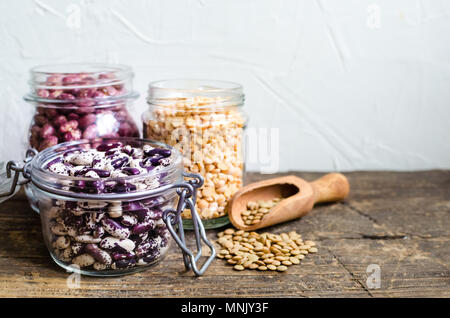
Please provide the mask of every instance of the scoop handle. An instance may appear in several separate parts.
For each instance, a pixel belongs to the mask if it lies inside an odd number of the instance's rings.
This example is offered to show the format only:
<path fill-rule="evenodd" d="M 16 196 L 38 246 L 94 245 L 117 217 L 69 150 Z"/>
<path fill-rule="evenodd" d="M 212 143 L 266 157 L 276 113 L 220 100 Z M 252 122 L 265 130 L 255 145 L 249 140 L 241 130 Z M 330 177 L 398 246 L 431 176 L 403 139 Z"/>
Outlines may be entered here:
<path fill-rule="evenodd" d="M 341 200 L 347 197 L 351 188 L 347 179 L 343 174 L 337 173 L 329 173 L 322 177 L 310 183 L 314 189 L 315 197 L 314 203 L 331 202 Z"/>

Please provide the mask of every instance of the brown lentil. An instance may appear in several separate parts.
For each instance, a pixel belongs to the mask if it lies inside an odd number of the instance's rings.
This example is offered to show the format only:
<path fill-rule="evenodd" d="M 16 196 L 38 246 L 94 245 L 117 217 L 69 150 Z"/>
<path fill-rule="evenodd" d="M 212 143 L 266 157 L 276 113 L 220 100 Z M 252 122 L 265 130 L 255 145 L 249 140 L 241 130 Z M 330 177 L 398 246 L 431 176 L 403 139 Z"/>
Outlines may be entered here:
<path fill-rule="evenodd" d="M 287 270 L 288 266 L 300 264 L 300 260 L 304 259 L 308 253 L 316 253 L 317 249 L 314 242 L 310 241 L 303 242 L 300 235 L 292 231 L 288 233 L 283 233 L 279 235 L 268 233 L 259 234 L 255 232 L 246 232 L 242 230 L 237 231 L 231 228 L 219 233 L 217 242 L 221 247 L 217 257 L 224 259 L 238 271 L 242 271 L 246 269 L 265 271 L 269 270 L 282 272 Z"/>
<path fill-rule="evenodd" d="M 276 198 L 266 201 L 261 200 L 259 201 L 249 201 L 247 204 L 247 209 L 241 212 L 242 219 L 246 225 L 253 225 L 259 223 L 263 219 L 265 215 L 269 213 L 271 209 L 279 202 L 281 201 L 281 198 Z M 283 233 L 284 234 L 287 236 L 287 234 Z"/>
<path fill-rule="evenodd" d="M 288 269 L 287 266 L 281 265 L 282 266 L 278 266 L 277 269 L 278 271 L 282 272 L 287 270 Z"/>

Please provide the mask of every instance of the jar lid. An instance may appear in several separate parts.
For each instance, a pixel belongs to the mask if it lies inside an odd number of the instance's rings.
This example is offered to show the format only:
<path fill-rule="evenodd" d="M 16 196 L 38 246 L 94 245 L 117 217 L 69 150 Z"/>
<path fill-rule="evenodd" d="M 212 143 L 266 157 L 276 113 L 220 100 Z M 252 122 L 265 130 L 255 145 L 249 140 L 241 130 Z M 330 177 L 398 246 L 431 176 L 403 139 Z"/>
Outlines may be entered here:
<path fill-rule="evenodd" d="M 99 138 L 87 140 L 81 140 L 62 143 L 46 149 L 38 153 L 33 160 L 31 164 L 31 182 L 38 188 L 44 191 L 55 194 L 78 199 L 89 200 L 114 200 L 135 199 L 140 198 L 149 194 L 159 194 L 158 189 L 162 192 L 170 188 L 173 184 L 181 181 L 183 168 L 181 153 L 175 149 L 165 144 L 145 139 L 141 139 L 132 137 L 123 137 L 119 138 Z M 172 154 L 172 162 L 168 165 L 140 174 L 120 177 L 92 178 L 81 176 L 69 176 L 57 174 L 52 172 L 47 169 L 47 165 L 59 157 L 75 151 L 94 149 L 98 146 L 104 144 L 112 144 L 117 142 L 134 147 L 141 147 L 148 145 L 155 147 L 170 149 Z M 144 188 L 139 188 L 132 185 L 136 183 L 146 183 L 148 186 Z M 111 188 L 125 188 L 119 192 L 114 191 L 112 192 L 106 191 Z M 148 179 L 156 180 L 158 182 L 153 183 Z"/>

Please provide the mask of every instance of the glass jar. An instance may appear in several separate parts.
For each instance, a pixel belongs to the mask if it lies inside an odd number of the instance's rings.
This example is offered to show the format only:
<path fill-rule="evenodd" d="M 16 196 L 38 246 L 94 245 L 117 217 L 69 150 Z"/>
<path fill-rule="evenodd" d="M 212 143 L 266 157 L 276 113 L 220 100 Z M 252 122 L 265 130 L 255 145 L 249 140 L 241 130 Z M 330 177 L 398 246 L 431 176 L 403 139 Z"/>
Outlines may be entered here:
<path fill-rule="evenodd" d="M 101 137 L 139 137 L 139 129 L 127 109 L 138 96 L 136 92 L 132 91 L 132 83 L 133 73 L 128 66 L 99 64 L 61 64 L 59 65 L 50 65 L 38 66 L 31 69 L 30 92 L 23 98 L 35 107 L 35 113 L 29 129 L 29 146 L 41 151 L 62 142 Z M 39 211 L 30 189 L 26 186 L 26 193 L 33 209 Z"/>
<path fill-rule="evenodd" d="M 205 180 L 204 186 L 199 190 L 197 204 L 197 208 L 206 228 L 215 228 L 223 226 L 229 223 L 227 214 L 229 199 L 243 186 L 244 169 L 243 146 L 244 130 L 246 126 L 246 117 L 242 110 L 244 99 L 242 86 L 233 82 L 205 80 L 169 80 L 150 83 L 147 101 L 150 109 L 142 115 L 144 133 L 144 137 L 163 142 L 172 146 L 181 152 L 184 158 L 184 167 L 186 171 L 201 174 Z M 192 228 L 190 211 L 184 211 L 183 216 L 186 228 Z"/>
<path fill-rule="evenodd" d="M 14 179 L 17 184 L 19 173 L 23 173 L 24 178 L 31 181 L 30 185 L 36 195 L 40 212 L 43 235 L 51 256 L 57 264 L 67 270 L 93 276 L 115 276 L 143 270 L 163 260 L 169 248 L 172 236 L 182 250 L 186 267 L 193 270 L 196 275 L 202 275 L 215 256 L 214 246 L 207 240 L 203 226 L 195 210 L 196 189 L 202 184 L 201 176 L 184 174 L 181 154 L 167 145 L 143 139 L 131 138 L 100 138 L 62 143 L 37 153 L 33 151 L 34 157 L 27 157 L 25 166 L 21 170 L 16 162 L 8 162 L 8 174 L 15 172 Z M 58 169 L 68 167 L 70 160 L 86 160 L 81 154 L 99 153 L 100 147 L 113 166 L 114 170 L 87 169 L 98 173 L 111 171 L 102 178 L 69 173 L 66 175 L 55 173 L 53 165 Z M 197 256 L 186 247 L 180 213 L 186 208 L 192 208 L 196 228 Z M 152 164 L 143 167 L 140 173 L 123 176 L 112 175 L 112 171 L 129 171 L 122 164 L 115 166 L 115 159 L 125 157 L 129 163 L 143 156 Z M 163 148 L 170 151 L 165 165 L 154 166 L 153 160 L 161 157 L 145 153 L 146 149 L 162 150 L 153 148 Z M 199 270 L 196 263 L 202 254 L 201 245 L 202 240 L 210 248 L 211 254 L 203 266 Z M 137 151 L 126 151 L 122 148 L 117 148 L 120 144 L 142 149 L 140 157 Z M 188 181 L 183 181 L 183 176 L 192 178 Z M 67 156 L 77 156 L 68 161 Z M 11 193 L 0 194 L 0 198 Z"/>

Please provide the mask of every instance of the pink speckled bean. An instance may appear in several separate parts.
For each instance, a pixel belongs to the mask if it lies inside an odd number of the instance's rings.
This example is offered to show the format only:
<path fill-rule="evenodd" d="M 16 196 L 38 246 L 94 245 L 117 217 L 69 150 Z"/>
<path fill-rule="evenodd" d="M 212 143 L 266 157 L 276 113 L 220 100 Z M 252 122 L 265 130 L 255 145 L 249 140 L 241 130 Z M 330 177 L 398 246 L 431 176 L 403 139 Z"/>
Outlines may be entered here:
<path fill-rule="evenodd" d="M 43 139 L 45 139 L 51 136 L 54 136 L 56 132 L 53 126 L 48 123 L 44 125 L 40 131 L 40 137 Z"/>

